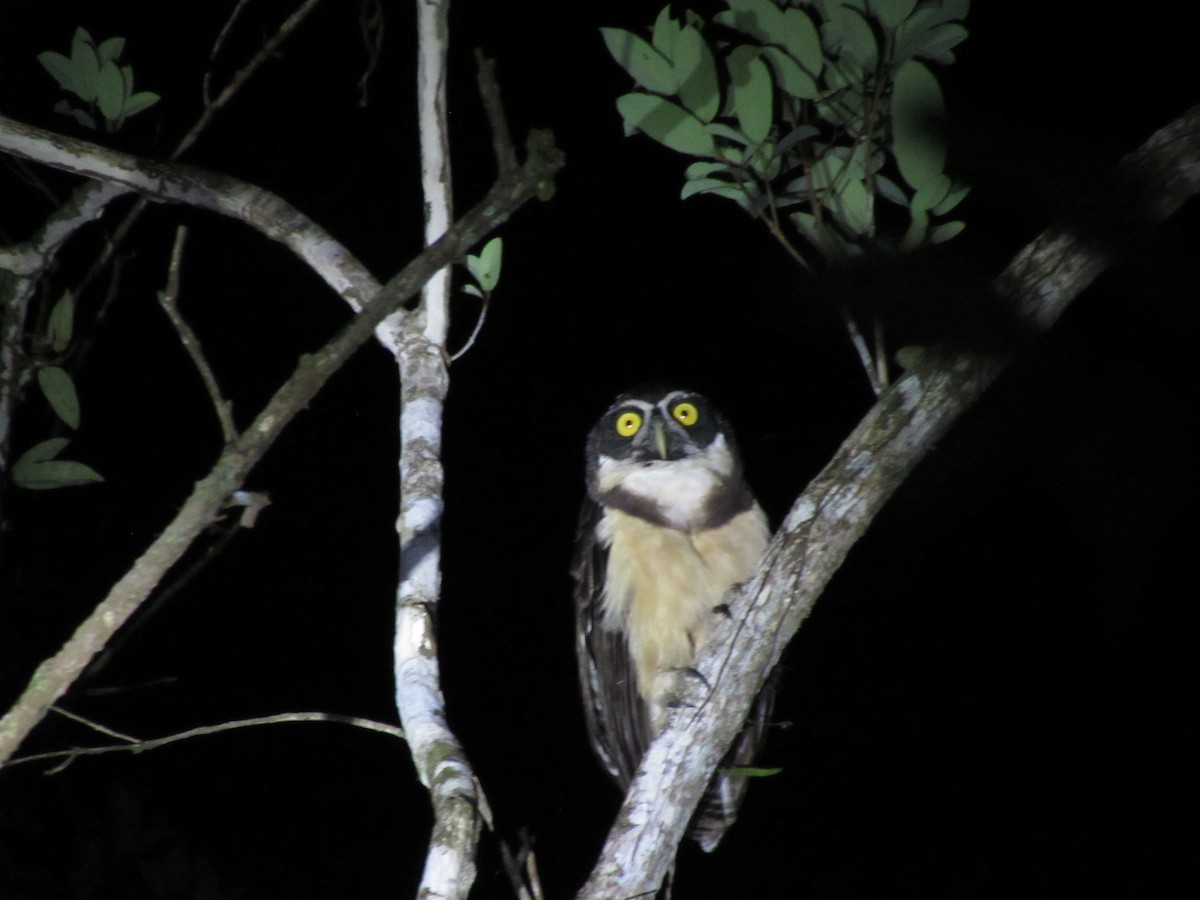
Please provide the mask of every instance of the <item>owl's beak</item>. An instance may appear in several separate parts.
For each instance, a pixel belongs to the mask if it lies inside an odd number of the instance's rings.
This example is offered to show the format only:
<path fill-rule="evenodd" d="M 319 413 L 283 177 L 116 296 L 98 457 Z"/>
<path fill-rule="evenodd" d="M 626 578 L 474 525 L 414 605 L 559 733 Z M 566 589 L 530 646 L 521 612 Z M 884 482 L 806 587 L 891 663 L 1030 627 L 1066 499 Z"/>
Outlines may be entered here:
<path fill-rule="evenodd" d="M 669 455 L 667 441 L 667 437 L 664 423 L 656 417 L 652 421 L 654 445 L 658 452 L 661 460 L 669 460 Z"/>

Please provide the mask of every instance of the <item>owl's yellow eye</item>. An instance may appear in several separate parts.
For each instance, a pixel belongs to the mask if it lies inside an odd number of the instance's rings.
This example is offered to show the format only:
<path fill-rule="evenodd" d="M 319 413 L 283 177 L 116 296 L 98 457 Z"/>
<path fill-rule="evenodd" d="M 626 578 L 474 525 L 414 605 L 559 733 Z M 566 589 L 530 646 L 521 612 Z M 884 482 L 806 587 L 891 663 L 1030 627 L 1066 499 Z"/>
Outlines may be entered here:
<path fill-rule="evenodd" d="M 673 416 L 679 423 L 689 427 L 694 425 L 698 422 L 699 416 L 699 412 L 697 408 L 694 404 L 687 402 L 682 402 L 675 405 L 671 412 Z"/>
<path fill-rule="evenodd" d="M 635 412 L 630 411 L 621 414 L 617 419 L 615 427 L 618 434 L 624 437 L 631 437 L 638 432 L 642 424 L 642 416 Z"/>

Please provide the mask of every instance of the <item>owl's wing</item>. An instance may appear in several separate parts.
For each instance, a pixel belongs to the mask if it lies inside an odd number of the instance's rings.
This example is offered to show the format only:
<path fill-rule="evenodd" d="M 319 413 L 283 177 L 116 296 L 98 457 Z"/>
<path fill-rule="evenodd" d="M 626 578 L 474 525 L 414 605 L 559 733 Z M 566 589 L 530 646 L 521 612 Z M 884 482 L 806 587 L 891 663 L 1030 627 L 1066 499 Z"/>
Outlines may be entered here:
<path fill-rule="evenodd" d="M 624 632 L 604 628 L 602 607 L 608 552 L 596 535 L 603 511 L 592 499 L 585 498 L 580 518 L 572 573 L 575 580 L 576 644 L 580 681 L 587 725 L 592 746 L 605 768 L 623 790 L 630 784 L 651 737 L 647 712 L 639 695 Z"/>

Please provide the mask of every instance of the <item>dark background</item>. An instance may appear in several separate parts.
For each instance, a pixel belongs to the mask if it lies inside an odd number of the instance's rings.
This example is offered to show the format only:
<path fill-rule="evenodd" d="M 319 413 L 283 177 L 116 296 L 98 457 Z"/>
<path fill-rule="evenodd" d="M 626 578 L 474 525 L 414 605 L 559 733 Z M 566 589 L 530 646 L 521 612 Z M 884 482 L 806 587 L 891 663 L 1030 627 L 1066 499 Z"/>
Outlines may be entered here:
<path fill-rule="evenodd" d="M 1150 897 L 1196 884 L 1195 599 L 1197 210 L 1194 202 L 1100 279 L 935 449 L 857 546 L 786 655 L 777 718 L 764 761 L 784 771 L 752 787 L 738 824 L 712 857 L 686 846 L 678 863 L 677 897 Z M 446 416 L 444 589 L 438 624 L 449 714 L 495 809 L 497 836 L 484 836 L 475 897 L 510 897 L 496 847 L 528 827 L 548 897 L 567 897 L 585 878 L 620 799 L 588 752 L 575 682 L 568 560 L 582 484 L 582 439 L 613 395 L 640 381 L 668 379 L 709 393 L 737 426 L 751 483 L 776 523 L 872 401 L 837 323 L 765 231 L 723 200 L 677 200 L 685 161 L 640 136 L 624 140 L 613 101 L 630 83 L 606 55 L 597 26 L 648 27 L 662 3 L 457 2 L 452 9 L 451 100 L 456 193 L 465 210 L 488 186 L 495 169 L 474 82 L 472 47 L 494 56 L 515 136 L 550 126 L 568 159 L 553 200 L 523 209 L 505 229 L 504 275 L 478 344 L 454 366 Z M 66 708 L 138 737 L 278 711 L 318 709 L 393 721 L 391 663 L 397 401 L 394 365 L 373 345 L 333 379 L 249 479 L 274 504 L 196 579 L 125 632 L 115 654 L 62 701 Z M 69 453 L 105 474 L 104 485 L 49 492 L 8 491 L 0 575 L 0 702 L 7 704 L 170 518 L 219 450 L 219 432 L 198 380 L 156 303 L 175 223 L 191 225 L 181 301 L 244 425 L 302 353 L 320 345 L 349 311 L 291 255 L 238 224 L 177 207 L 156 207 L 137 226 L 114 307 L 74 367 L 84 421 Z M 141 755 L 85 759 L 50 777 L 38 763 L 0 773 L 0 897 L 409 897 L 418 881 L 430 816 L 404 745 L 339 725 L 284 725 L 203 738 Z M 1170 18 L 1083 2 L 974 4 L 957 65 L 939 71 L 951 111 L 950 169 L 973 183 L 963 236 L 912 269 L 838 287 L 901 309 L 984 283 L 1058 214 L 1102 197 L 1105 170 L 1199 97 L 1191 29 Z M 353 3 L 325 2 L 186 158 L 265 186 L 311 215 L 384 279 L 420 247 L 412 4 L 388 4 L 384 53 L 363 109 L 355 86 L 366 64 Z M 198 80 L 229 3 L 9 2 L 0 9 L 0 112 L 79 135 L 52 107 L 59 94 L 34 55 L 68 48 L 75 25 L 128 38 L 124 59 L 163 102 L 102 142 L 149 156 L 164 156 L 198 112 Z M 254 2 L 217 68 L 220 79 L 256 49 L 290 5 Z M 22 240 L 47 213 L 43 198 L 5 171 L 3 239 Z M 22 748 L 27 753 L 100 741 L 99 736 L 52 715 Z M 17 421 L 16 452 L 53 433 L 53 417 L 33 397 Z M 70 285 L 95 252 L 95 234 L 75 240 L 56 282 Z M 477 306 L 455 299 L 455 346 L 471 330 Z M 63 196 L 74 181 L 42 173 Z"/>

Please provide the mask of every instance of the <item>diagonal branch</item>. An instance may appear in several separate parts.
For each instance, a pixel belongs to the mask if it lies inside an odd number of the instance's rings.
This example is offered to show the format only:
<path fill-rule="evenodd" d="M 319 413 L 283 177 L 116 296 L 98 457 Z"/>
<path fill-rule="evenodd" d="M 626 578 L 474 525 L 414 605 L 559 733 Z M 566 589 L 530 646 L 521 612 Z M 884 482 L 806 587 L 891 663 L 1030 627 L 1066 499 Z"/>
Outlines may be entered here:
<path fill-rule="evenodd" d="M 918 365 L 883 394 L 828 464 L 795 503 L 751 581 L 733 598 L 733 609 L 746 611 L 735 621 L 719 622 L 697 665 L 719 685 L 696 709 L 676 711 L 662 735 L 649 747 L 600 858 L 580 896 L 590 898 L 649 896 L 660 886 L 709 777 L 747 715 L 755 694 L 836 570 L 883 505 L 951 424 L 983 393 L 1016 354 L 1020 341 L 990 353 L 950 350 L 927 352 Z M 1159 131 L 1117 167 L 1102 213 L 1049 229 L 1021 251 L 994 283 L 995 292 L 1011 305 L 1019 330 L 1030 336 L 1043 333 L 1114 258 L 1116 248 L 1173 213 L 1200 190 L 1200 108 L 1196 106 Z"/>

